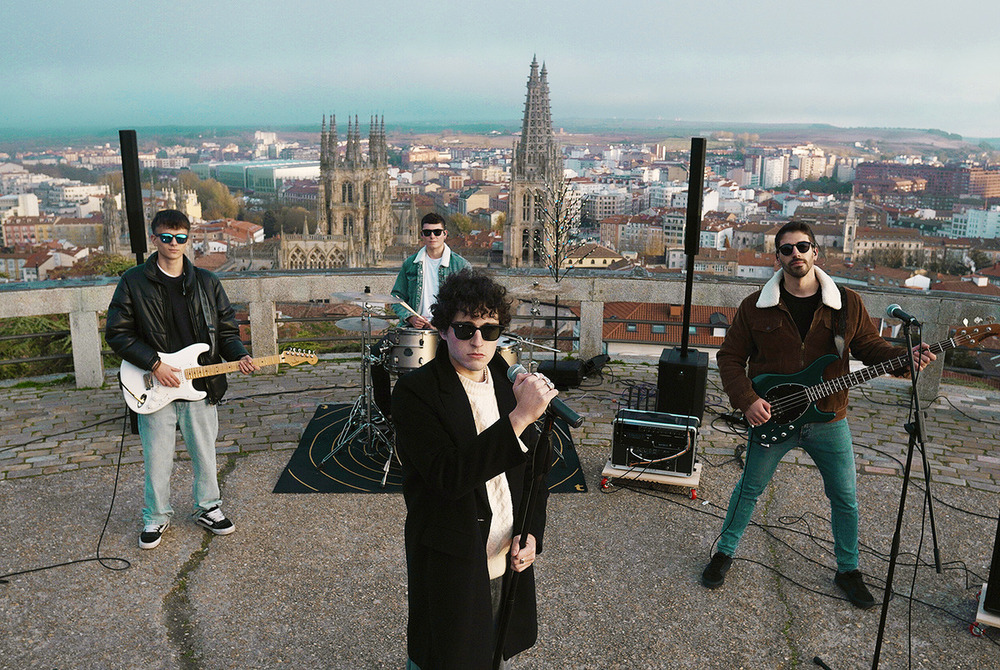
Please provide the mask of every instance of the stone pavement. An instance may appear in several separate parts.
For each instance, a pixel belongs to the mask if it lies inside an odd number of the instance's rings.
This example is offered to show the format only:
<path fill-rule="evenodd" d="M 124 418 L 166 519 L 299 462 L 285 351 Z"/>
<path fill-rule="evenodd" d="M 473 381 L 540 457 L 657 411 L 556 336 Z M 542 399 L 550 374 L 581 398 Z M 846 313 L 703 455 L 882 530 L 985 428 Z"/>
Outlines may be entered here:
<path fill-rule="evenodd" d="M 0 587 L 0 668 L 400 668 L 405 660 L 406 599 L 402 531 L 405 509 L 400 495 L 276 495 L 269 492 L 319 402 L 349 402 L 360 392 L 357 357 L 332 357 L 270 375 L 232 377 L 228 403 L 220 409 L 219 465 L 226 510 L 238 524 L 234 535 L 214 538 L 184 516 L 191 482 L 189 462 L 181 449 L 174 479 L 175 521 L 154 552 L 136 548 L 143 488 L 139 439 L 127 433 L 118 473 L 124 412 L 112 377 L 102 390 L 77 390 L 67 383 L 0 388 L 6 401 L 0 409 L 0 576 L 94 556 L 107 517 L 98 563 L 94 560 L 10 577 Z M 590 491 L 551 496 L 545 553 L 538 560 L 540 642 L 518 659 L 517 668 L 808 668 L 817 654 L 833 668 L 871 667 L 880 610 L 858 611 L 841 599 L 834 585 L 827 506 L 816 471 L 802 452 L 790 452 L 754 515 L 760 526 L 748 529 L 725 587 L 709 592 L 698 582 L 740 467 L 733 456 L 742 442 L 718 415 L 726 411 L 715 370 L 709 371 L 709 412 L 697 446 L 703 467 L 695 501 L 686 489 L 599 487 L 608 456 L 618 395 L 631 383 L 656 383 L 655 360 L 630 359 L 609 364 L 602 375 L 563 395 L 586 419 L 574 436 Z M 911 482 L 880 667 L 969 668 L 998 667 L 1000 630 L 974 639 L 966 629 L 975 616 L 975 594 L 988 572 L 997 522 L 1000 473 L 995 392 L 943 384 L 941 397 L 928 407 L 928 454 L 943 575 L 926 566 L 932 554 L 920 479 Z M 900 462 L 905 458 L 906 382 L 882 378 L 852 392 L 851 422 L 858 456 L 863 568 L 871 584 L 883 584 L 902 483 Z M 914 573 L 914 552 L 922 544 L 921 567 Z"/>

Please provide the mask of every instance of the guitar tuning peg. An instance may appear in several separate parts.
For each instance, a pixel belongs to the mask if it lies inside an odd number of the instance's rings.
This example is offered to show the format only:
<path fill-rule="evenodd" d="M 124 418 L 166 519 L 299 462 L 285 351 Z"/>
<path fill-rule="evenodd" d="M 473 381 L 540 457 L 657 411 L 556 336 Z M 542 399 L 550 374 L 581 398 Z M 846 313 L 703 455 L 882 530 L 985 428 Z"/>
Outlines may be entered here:
<path fill-rule="evenodd" d="M 974 323 L 978 324 L 983 322 L 983 319 L 980 317 L 975 317 L 974 322 Z"/>
<path fill-rule="evenodd" d="M 967 318 L 966 318 L 962 320 L 963 325 L 967 327 L 969 324 L 969 322 Z"/>

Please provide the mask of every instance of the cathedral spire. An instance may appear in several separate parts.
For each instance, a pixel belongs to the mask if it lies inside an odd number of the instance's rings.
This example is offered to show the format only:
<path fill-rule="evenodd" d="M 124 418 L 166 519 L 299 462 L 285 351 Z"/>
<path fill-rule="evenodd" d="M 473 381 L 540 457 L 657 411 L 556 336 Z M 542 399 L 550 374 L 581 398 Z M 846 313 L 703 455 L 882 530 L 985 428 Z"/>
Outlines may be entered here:
<path fill-rule="evenodd" d="M 546 236 L 545 213 L 549 198 L 558 190 L 563 174 L 562 158 L 552 128 L 546 65 L 542 63 L 540 71 L 537 56 L 533 56 L 528 79 L 521 133 L 514 145 L 509 205 L 510 209 L 504 231 L 504 263 L 510 267 L 532 266 L 541 261 L 542 249 Z"/>

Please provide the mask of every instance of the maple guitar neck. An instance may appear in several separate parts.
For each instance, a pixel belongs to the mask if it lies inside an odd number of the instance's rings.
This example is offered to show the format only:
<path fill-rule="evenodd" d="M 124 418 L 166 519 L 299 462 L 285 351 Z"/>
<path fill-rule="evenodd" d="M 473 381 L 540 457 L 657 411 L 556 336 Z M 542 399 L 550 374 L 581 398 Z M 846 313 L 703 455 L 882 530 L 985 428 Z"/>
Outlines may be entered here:
<path fill-rule="evenodd" d="M 239 369 L 240 361 L 228 362 L 190 368 L 184 370 L 183 372 L 185 379 L 193 379 L 222 374 L 235 371 Z M 282 363 L 284 354 L 254 358 L 254 364 L 260 367 L 275 365 Z"/>

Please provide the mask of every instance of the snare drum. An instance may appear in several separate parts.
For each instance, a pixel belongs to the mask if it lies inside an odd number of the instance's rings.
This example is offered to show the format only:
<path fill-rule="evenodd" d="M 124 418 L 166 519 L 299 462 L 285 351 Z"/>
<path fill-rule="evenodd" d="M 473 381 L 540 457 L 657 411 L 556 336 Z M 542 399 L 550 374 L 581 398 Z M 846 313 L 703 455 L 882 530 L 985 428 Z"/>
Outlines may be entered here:
<path fill-rule="evenodd" d="M 521 348 L 521 342 L 511 337 L 503 337 L 498 341 L 497 350 L 508 365 L 513 366 L 519 363 Z"/>
<path fill-rule="evenodd" d="M 416 369 L 431 361 L 435 357 L 439 336 L 437 330 L 428 330 L 405 328 L 394 328 L 387 334 L 383 357 L 384 366 L 390 373 L 401 374 Z"/>

